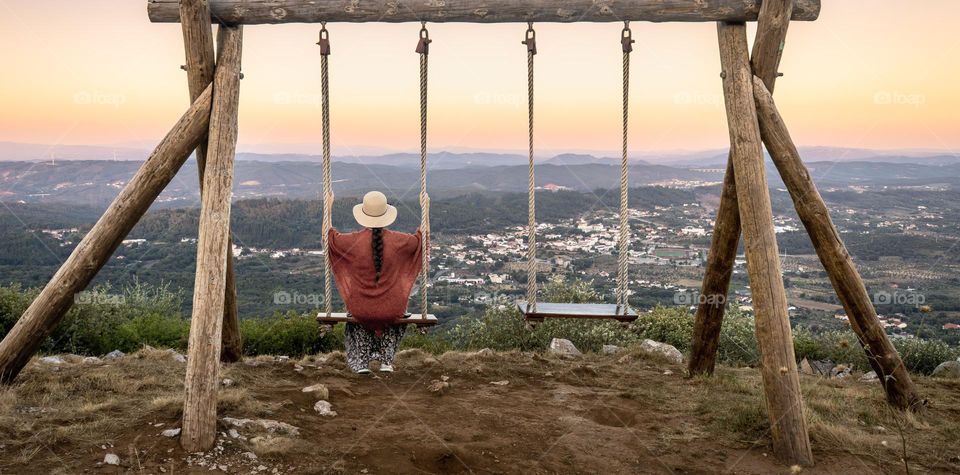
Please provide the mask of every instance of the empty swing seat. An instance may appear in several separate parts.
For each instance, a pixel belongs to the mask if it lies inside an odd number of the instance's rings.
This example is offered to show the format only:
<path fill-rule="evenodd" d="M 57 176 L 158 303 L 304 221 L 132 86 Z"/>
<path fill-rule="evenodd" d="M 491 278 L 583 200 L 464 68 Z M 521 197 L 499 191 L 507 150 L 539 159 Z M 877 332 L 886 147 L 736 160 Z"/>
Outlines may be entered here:
<path fill-rule="evenodd" d="M 435 315 L 429 314 L 424 317 L 420 314 L 407 314 L 403 317 L 398 319 L 396 323 L 404 325 L 413 324 L 421 327 L 436 326 L 438 321 Z M 317 321 L 321 324 L 326 325 L 334 325 L 340 323 L 358 323 L 349 313 L 332 313 L 330 317 L 327 317 L 326 312 L 320 312 L 317 317 Z"/>
<path fill-rule="evenodd" d="M 570 304 L 538 302 L 535 310 L 528 311 L 527 302 L 519 301 L 516 305 L 527 321 L 540 322 L 548 318 L 600 319 L 612 319 L 622 322 L 633 322 L 640 316 L 629 307 L 625 309 L 614 304 Z"/>

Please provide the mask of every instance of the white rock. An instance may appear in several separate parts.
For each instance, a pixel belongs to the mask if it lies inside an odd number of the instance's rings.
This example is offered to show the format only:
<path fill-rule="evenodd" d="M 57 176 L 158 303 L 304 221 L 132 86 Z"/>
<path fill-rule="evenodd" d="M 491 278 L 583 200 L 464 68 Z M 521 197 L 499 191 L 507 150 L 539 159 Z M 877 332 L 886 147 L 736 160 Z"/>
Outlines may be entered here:
<path fill-rule="evenodd" d="M 476 352 L 477 355 L 482 356 L 490 356 L 495 355 L 495 351 L 489 348 L 484 348 Z"/>
<path fill-rule="evenodd" d="M 873 382 L 878 380 L 878 377 L 875 371 L 871 371 L 861 376 L 860 381 L 865 382 Z"/>
<path fill-rule="evenodd" d="M 119 350 L 114 350 L 104 356 L 104 359 L 109 360 L 120 358 L 125 356 L 125 354 Z"/>
<path fill-rule="evenodd" d="M 314 410 L 320 415 L 326 417 L 333 417 L 337 416 L 337 412 L 332 410 L 332 406 L 330 402 L 323 400 L 317 402 L 314 406 Z"/>
<path fill-rule="evenodd" d="M 170 437 L 170 438 L 179 436 L 181 432 L 181 428 L 174 428 L 176 429 L 171 429 L 165 430 L 160 434 L 165 437 Z"/>
<path fill-rule="evenodd" d="M 103 462 L 104 463 L 108 465 L 119 465 L 120 463 L 120 458 L 115 454 L 109 453 L 105 455 Z"/>
<path fill-rule="evenodd" d="M 308 393 L 313 393 L 317 399 L 322 400 L 329 400 L 329 389 L 323 384 L 316 384 L 311 386 L 303 388 L 301 392 Z"/>
<path fill-rule="evenodd" d="M 167 352 L 173 360 L 177 362 L 184 363 L 186 362 L 186 357 L 178 352 L 172 349 L 168 349 Z"/>
<path fill-rule="evenodd" d="M 257 460 L 258 458 L 256 454 L 252 452 L 244 452 L 242 455 L 250 460 Z"/>
<path fill-rule="evenodd" d="M 603 345 L 602 348 L 602 353 L 610 355 L 618 353 L 624 350 L 620 347 L 615 345 Z"/>
<path fill-rule="evenodd" d="M 948 361 L 938 365 L 936 369 L 931 374 L 932 377 L 952 379 L 956 379 L 960 378 L 960 362 L 956 361 Z"/>
<path fill-rule="evenodd" d="M 661 355 L 673 363 L 678 364 L 682 364 L 683 360 L 683 356 L 681 352 L 673 346 L 668 344 L 662 343 L 647 339 L 644 339 L 640 346 L 640 350 L 648 353 Z"/>
<path fill-rule="evenodd" d="M 504 386 L 509 385 L 510 382 L 507 380 L 504 380 L 500 381 L 496 381 L 490 382 L 491 385 Z"/>
<path fill-rule="evenodd" d="M 231 379 L 226 378 L 222 380 L 222 385 L 225 387 L 230 387 L 234 386 L 235 382 Z"/>
<path fill-rule="evenodd" d="M 276 362 L 282 363 L 286 362 L 290 360 L 290 358 L 289 356 L 281 355 L 282 356 L 277 356 L 275 359 Z"/>
<path fill-rule="evenodd" d="M 92 357 L 87 357 L 83 358 L 82 363 L 85 364 L 101 364 L 102 362 L 103 361 L 99 358 L 90 356 Z"/>
<path fill-rule="evenodd" d="M 49 356 L 40 358 L 40 362 L 45 364 L 58 365 L 64 364 L 64 360 L 59 356 Z"/>
<path fill-rule="evenodd" d="M 240 437 L 240 435 L 238 431 L 236 429 L 232 428 L 230 430 L 229 428 L 228 434 L 231 438 L 236 439 Z"/>
<path fill-rule="evenodd" d="M 563 356 L 580 356 L 582 354 L 571 341 L 566 339 L 554 338 L 551 342 L 549 348 L 550 353 Z"/>

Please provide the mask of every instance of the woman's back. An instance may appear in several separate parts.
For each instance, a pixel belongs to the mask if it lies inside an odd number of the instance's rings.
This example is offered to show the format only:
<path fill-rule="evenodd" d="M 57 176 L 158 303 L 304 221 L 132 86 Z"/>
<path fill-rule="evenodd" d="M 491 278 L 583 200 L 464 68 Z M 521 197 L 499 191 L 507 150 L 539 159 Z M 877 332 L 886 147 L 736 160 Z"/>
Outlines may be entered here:
<path fill-rule="evenodd" d="M 357 321 L 369 329 L 380 330 L 392 324 L 405 314 L 410 293 L 421 269 L 421 232 L 414 235 L 382 229 L 376 231 L 382 235 L 382 249 L 379 262 L 379 273 L 374 248 L 374 230 L 368 229 L 351 233 L 341 233 L 331 229 L 329 237 L 331 265 L 339 291 L 344 300 L 348 310 Z"/>

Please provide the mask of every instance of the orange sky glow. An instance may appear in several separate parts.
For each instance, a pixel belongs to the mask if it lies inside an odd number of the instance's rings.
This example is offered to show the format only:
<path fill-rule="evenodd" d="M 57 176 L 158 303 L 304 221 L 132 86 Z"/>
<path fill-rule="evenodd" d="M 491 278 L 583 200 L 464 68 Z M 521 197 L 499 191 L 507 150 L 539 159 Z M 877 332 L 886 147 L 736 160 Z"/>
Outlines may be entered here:
<path fill-rule="evenodd" d="M 148 23 L 145 0 L 25 1 L 0 0 L 0 41 L 5 72 L 0 79 L 0 141 L 57 144 L 131 145 L 148 148 L 158 141 L 188 105 L 180 25 Z M 960 15 L 960 1 L 944 0 L 905 3 L 893 0 L 825 0 L 820 20 L 791 25 L 776 93 L 777 102 L 798 144 L 883 149 L 923 149 L 960 150 L 960 38 L 952 24 Z M 431 24 L 431 150 L 523 151 L 526 143 L 525 50 L 520 43 L 526 25 Z M 633 24 L 636 43 L 632 66 L 631 145 L 636 152 L 725 148 L 727 144 L 715 24 Z M 331 76 L 334 154 L 416 150 L 418 146 L 417 24 L 330 25 L 332 43 Z M 612 153 L 620 146 L 620 24 L 596 24 L 538 25 L 537 88 L 537 143 L 542 151 Z M 245 35 L 239 147 L 241 151 L 320 153 L 319 53 L 315 43 L 319 25 L 248 26 Z"/>

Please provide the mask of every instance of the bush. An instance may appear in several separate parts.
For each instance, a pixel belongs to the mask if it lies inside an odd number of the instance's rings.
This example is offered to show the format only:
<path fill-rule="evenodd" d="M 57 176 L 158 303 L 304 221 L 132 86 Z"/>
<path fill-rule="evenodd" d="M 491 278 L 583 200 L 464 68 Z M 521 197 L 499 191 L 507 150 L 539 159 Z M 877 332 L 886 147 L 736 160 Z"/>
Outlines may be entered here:
<path fill-rule="evenodd" d="M 954 348 L 941 341 L 917 339 L 904 339 L 894 339 L 894 344 L 901 356 L 907 369 L 912 372 L 924 374 L 931 374 L 938 365 L 946 361 L 957 359 L 960 355 L 960 348 Z"/>
<path fill-rule="evenodd" d="M 243 319 L 239 322 L 243 341 L 243 352 L 248 355 L 261 355 L 259 354 L 297 356 L 317 353 L 342 345 L 343 337 L 343 326 L 339 325 L 330 333 L 325 336 L 320 336 L 320 329 L 313 313 L 301 314 L 292 311 L 287 313 L 278 312 L 268 318 Z"/>

